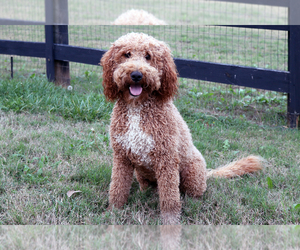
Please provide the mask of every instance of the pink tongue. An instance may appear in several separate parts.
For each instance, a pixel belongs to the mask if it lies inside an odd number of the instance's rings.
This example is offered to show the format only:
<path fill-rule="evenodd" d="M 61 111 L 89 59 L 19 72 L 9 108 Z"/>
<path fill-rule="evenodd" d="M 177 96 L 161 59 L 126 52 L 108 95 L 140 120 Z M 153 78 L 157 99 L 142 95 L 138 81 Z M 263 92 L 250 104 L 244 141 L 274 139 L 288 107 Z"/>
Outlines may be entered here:
<path fill-rule="evenodd" d="M 131 94 L 135 96 L 137 96 L 141 94 L 142 93 L 142 89 L 141 85 L 131 85 L 129 88 Z"/>

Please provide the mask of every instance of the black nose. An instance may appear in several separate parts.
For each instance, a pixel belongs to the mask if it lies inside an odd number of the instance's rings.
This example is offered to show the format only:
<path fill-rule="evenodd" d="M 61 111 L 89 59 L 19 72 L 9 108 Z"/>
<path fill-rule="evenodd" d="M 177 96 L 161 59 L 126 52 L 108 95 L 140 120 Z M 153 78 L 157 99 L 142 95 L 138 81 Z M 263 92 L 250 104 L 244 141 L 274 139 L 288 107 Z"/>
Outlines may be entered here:
<path fill-rule="evenodd" d="M 132 72 L 130 76 L 131 76 L 131 78 L 134 82 L 138 82 L 142 79 L 143 75 L 142 73 L 138 71 L 133 71 L 135 72 Z"/>

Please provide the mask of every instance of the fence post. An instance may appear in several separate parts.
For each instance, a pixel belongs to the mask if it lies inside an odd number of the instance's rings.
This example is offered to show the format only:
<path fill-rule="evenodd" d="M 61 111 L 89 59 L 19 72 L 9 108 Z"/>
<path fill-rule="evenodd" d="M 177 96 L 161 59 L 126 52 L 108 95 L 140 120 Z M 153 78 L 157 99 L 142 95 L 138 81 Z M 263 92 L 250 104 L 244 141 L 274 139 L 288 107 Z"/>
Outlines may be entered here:
<path fill-rule="evenodd" d="M 60 85 L 66 87 L 70 85 L 70 80 L 69 61 L 62 61 L 54 60 L 54 44 L 68 44 L 68 0 L 45 0 L 46 20 L 45 34 L 46 36 L 46 54 L 47 76 L 50 81 L 55 81 L 55 84 Z"/>
<path fill-rule="evenodd" d="M 288 46 L 288 69 L 290 73 L 290 84 L 288 96 L 288 124 L 290 128 L 295 128 L 299 127 L 300 103 L 300 47 L 299 43 L 300 39 L 300 24 L 299 20 L 300 2 L 299 0 L 290 0 L 289 13 L 289 23 Z"/>
<path fill-rule="evenodd" d="M 45 25 L 45 34 L 46 52 L 46 67 L 47 77 L 50 82 L 54 82 L 55 80 L 55 74 L 54 53 L 53 49 L 54 41 L 53 35 L 54 35 L 53 29 L 53 25 Z"/>

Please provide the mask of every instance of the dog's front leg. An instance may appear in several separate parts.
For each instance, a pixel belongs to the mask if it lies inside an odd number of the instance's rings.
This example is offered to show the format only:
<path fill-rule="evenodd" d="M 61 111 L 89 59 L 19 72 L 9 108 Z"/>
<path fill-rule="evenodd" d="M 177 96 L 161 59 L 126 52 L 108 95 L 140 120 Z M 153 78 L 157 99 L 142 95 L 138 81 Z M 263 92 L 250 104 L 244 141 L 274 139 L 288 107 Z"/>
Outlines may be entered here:
<path fill-rule="evenodd" d="M 114 156 L 113 163 L 112 175 L 111 180 L 109 194 L 109 208 L 110 210 L 113 206 L 117 208 L 121 208 L 127 201 L 129 194 L 133 178 L 133 175 L 134 169 L 130 161 L 124 154 L 124 156 L 116 155 L 118 156 Z"/>
<path fill-rule="evenodd" d="M 181 208 L 180 196 L 179 185 L 179 173 L 178 169 L 172 168 L 168 166 L 161 168 L 160 172 L 157 177 L 157 181 L 159 194 L 160 203 L 161 217 L 163 224 L 179 224 Z"/>

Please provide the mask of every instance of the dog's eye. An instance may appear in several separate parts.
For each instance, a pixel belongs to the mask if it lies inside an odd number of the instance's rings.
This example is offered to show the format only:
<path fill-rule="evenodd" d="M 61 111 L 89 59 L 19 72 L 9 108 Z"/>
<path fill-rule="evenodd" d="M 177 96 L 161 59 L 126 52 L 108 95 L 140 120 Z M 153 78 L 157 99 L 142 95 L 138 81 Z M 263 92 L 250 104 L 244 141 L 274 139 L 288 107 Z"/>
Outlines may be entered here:
<path fill-rule="evenodd" d="M 130 52 L 126 53 L 123 55 L 127 58 L 130 58 L 131 54 Z"/>
<path fill-rule="evenodd" d="M 152 57 L 148 54 L 145 56 L 146 60 L 150 60 L 151 58 Z"/>

